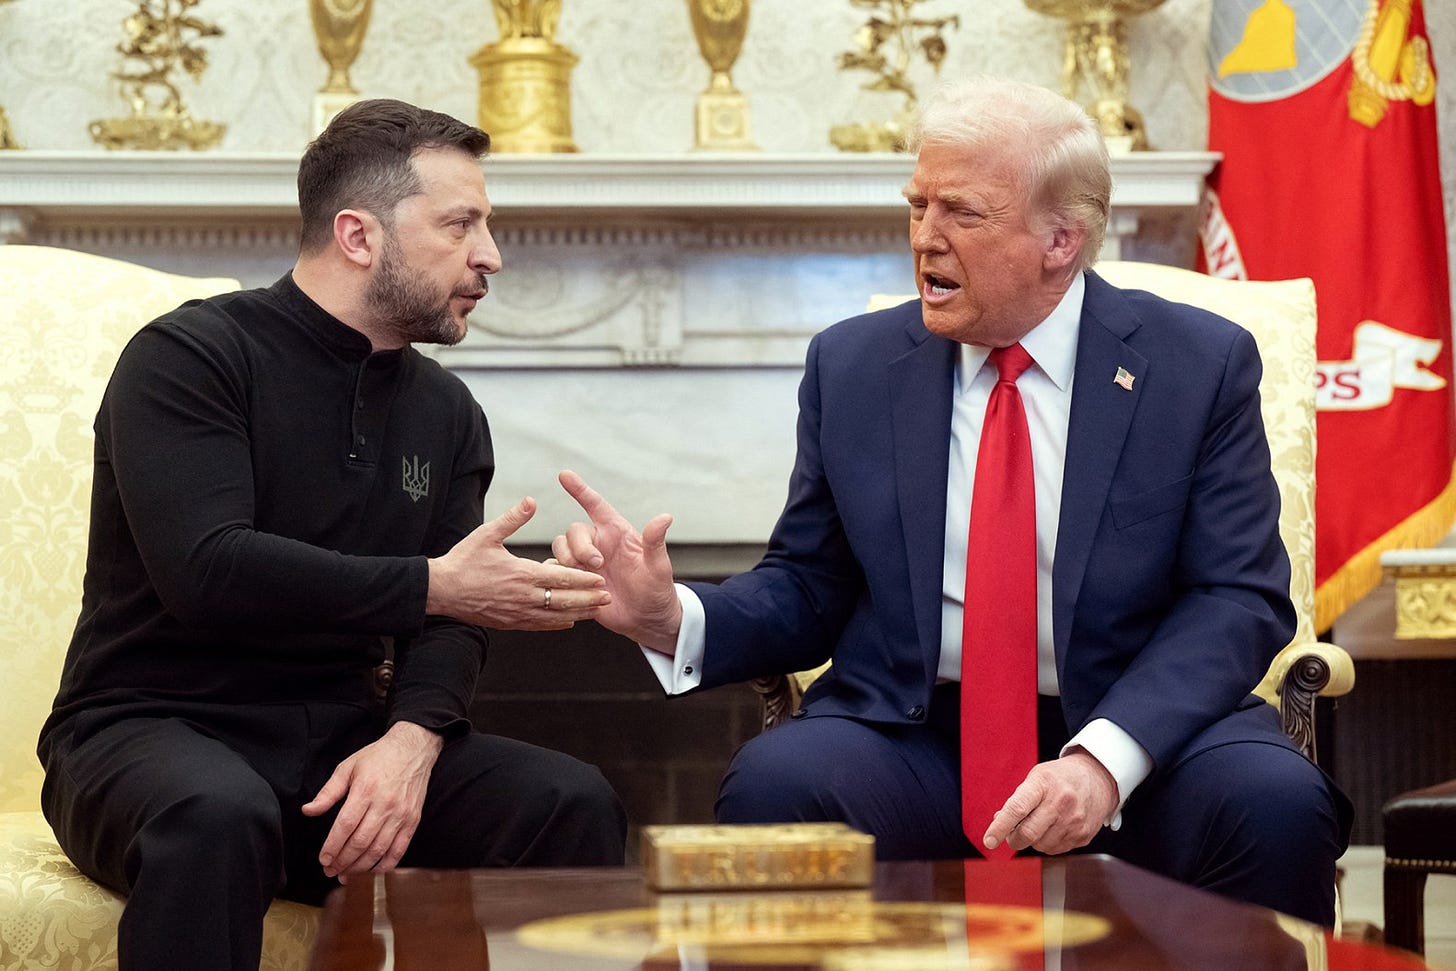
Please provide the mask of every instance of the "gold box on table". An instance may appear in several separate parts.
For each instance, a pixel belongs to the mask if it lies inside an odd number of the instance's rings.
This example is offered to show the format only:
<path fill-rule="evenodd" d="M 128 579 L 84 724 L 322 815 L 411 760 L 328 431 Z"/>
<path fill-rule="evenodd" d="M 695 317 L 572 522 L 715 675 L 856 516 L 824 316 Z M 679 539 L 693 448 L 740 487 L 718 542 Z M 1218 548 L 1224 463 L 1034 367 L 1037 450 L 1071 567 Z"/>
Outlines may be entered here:
<path fill-rule="evenodd" d="M 839 823 L 797 823 L 761 825 L 690 825 L 650 826 L 643 829 L 642 858 L 647 885 L 657 891 L 817 889 L 864 887 L 873 881 L 874 838 Z"/>

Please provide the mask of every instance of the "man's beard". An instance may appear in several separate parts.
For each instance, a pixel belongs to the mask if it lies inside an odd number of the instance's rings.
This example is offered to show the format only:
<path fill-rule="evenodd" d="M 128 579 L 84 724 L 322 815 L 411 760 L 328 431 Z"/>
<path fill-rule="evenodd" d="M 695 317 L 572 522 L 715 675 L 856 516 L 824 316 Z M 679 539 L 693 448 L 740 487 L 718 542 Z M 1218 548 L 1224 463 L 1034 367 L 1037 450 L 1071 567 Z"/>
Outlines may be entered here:
<path fill-rule="evenodd" d="M 463 340 L 464 328 L 459 327 L 450 307 L 451 294 L 439 301 L 427 283 L 410 273 L 393 239 L 386 237 L 378 269 L 370 283 L 367 296 L 369 305 L 380 322 L 408 342 L 454 345 Z M 481 290 L 487 286 L 482 277 Z"/>

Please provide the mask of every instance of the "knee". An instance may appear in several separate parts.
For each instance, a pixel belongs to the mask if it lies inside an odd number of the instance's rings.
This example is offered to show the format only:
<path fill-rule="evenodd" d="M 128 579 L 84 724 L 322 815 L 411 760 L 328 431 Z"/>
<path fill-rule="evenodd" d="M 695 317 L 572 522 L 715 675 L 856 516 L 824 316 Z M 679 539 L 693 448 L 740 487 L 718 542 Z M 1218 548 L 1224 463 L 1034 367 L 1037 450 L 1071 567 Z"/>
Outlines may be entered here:
<path fill-rule="evenodd" d="M 1334 861 L 1340 853 L 1340 825 L 1334 797 L 1324 775 L 1300 754 L 1276 748 L 1265 758 L 1250 761 L 1239 774 L 1229 777 L 1234 781 L 1228 796 L 1233 811 L 1229 816 L 1241 834 L 1263 851 L 1282 858 L 1316 861 L 1333 875 Z"/>
<path fill-rule="evenodd" d="M 548 796 L 553 801 L 555 814 L 586 820 L 594 820 L 610 828 L 625 827 L 625 813 L 616 792 L 596 766 L 573 760 L 563 770 L 555 775 Z"/>
<path fill-rule="evenodd" d="M 555 844 L 554 852 L 561 855 L 549 865 L 620 865 L 625 858 L 626 814 L 615 791 L 597 767 L 563 756 L 549 776 L 549 781 L 537 787 L 532 803 L 533 826 L 538 832 L 537 844 Z"/>
<path fill-rule="evenodd" d="M 732 760 L 721 784 L 715 808 L 716 820 L 725 823 L 768 823 L 810 821 L 824 818 L 823 795 L 833 790 L 832 780 L 821 780 L 814 767 L 785 747 L 759 743 L 765 736 L 759 736 L 741 748 Z"/>
<path fill-rule="evenodd" d="M 270 896 L 282 882 L 285 856 L 281 809 L 266 786 L 261 791 L 217 789 L 196 792 L 177 798 L 146 821 L 125 850 L 123 864 L 128 885 L 134 888 L 145 872 L 148 883 L 168 885 L 185 874 L 197 893 L 206 895 L 208 882 L 260 888 Z"/>
<path fill-rule="evenodd" d="M 265 786 L 260 789 L 223 787 L 192 793 L 177 799 L 154 816 L 141 831 L 139 839 L 150 843 L 153 851 L 170 852 L 194 866 L 215 860 L 225 862 L 228 857 L 248 856 L 281 861 L 283 854 L 282 816 L 278 801 Z"/>

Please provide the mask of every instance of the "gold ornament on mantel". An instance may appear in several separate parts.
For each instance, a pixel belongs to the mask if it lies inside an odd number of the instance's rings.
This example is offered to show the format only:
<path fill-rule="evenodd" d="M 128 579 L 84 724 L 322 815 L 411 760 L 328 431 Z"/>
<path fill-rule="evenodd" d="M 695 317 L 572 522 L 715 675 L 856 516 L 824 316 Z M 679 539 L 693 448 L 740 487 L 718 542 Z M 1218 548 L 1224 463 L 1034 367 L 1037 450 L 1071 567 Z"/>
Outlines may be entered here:
<path fill-rule="evenodd" d="M 0 105 L 0 150 L 14 150 L 24 148 L 15 138 L 11 129 L 9 120 L 4 108 Z M 0 0 L 1 6 L 10 0 Z"/>
<path fill-rule="evenodd" d="M 841 150 L 860 152 L 904 151 L 904 137 L 918 102 L 916 90 L 908 75 L 917 50 L 938 74 L 947 52 L 943 32 L 949 27 L 960 29 L 960 16 L 916 17 L 913 9 L 924 0 L 849 0 L 853 5 L 871 10 L 870 20 L 854 34 L 857 50 L 840 53 L 839 70 L 865 70 L 875 74 L 875 79 L 862 85 L 865 90 L 889 93 L 898 92 L 905 98 L 902 107 L 892 120 L 879 122 L 862 122 L 832 126 L 829 140 Z"/>
<path fill-rule="evenodd" d="M 479 74 L 478 125 L 490 134 L 492 150 L 510 153 L 575 153 L 570 115 L 570 71 L 580 59 L 554 39 L 562 0 L 491 0 L 500 35 L 499 41 L 482 47 L 469 61 Z"/>
<path fill-rule="evenodd" d="M 312 128 L 315 133 L 321 132 L 338 113 L 358 99 L 359 93 L 350 80 L 349 70 L 359 54 L 372 12 L 373 0 L 309 0 L 311 19 L 319 50 L 329 67 L 329 76 L 324 86 L 313 98 Z"/>
<path fill-rule="evenodd" d="M 184 147 L 199 150 L 215 147 L 225 134 L 226 125 L 193 118 L 171 76 L 179 67 L 197 81 L 208 65 L 206 51 L 185 38 L 190 34 L 193 40 L 223 35 L 218 26 L 199 20 L 188 12 L 202 0 L 137 0 L 137 11 L 122 21 L 127 38 L 116 46 L 123 58 L 123 67 L 110 75 L 121 84 L 122 95 L 131 105 L 131 116 L 90 122 L 89 129 L 93 140 L 107 149 L 175 150 Z M 137 66 L 128 70 L 126 61 L 139 62 Z M 161 89 L 160 101 L 153 99 L 155 90 Z"/>
<path fill-rule="evenodd" d="M 746 98 L 732 83 L 730 72 L 740 53 L 748 24 L 750 0 L 686 0 L 698 49 L 712 71 L 709 86 L 697 99 L 694 148 L 704 150 L 756 150 L 749 136 L 749 120 Z"/>
<path fill-rule="evenodd" d="M 1085 105 L 1088 112 L 1097 122 L 1111 152 L 1150 149 L 1142 115 L 1128 103 L 1130 57 L 1124 19 L 1150 11 L 1165 0 L 1024 0 L 1033 11 L 1067 21 L 1062 70 L 1063 94 L 1077 101 L 1083 83 L 1089 88 L 1093 99 Z"/>

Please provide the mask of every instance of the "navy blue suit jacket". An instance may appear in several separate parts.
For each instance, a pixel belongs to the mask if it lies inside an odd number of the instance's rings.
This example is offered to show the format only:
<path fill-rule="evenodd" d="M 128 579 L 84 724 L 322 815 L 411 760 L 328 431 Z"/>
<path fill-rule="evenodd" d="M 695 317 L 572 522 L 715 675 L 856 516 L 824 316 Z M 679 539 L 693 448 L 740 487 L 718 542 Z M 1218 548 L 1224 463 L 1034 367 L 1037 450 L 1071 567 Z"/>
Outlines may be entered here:
<path fill-rule="evenodd" d="M 1064 715 L 1073 734 L 1091 718 L 1107 717 L 1132 735 L 1163 770 L 1201 749 L 1240 738 L 1289 745 L 1269 707 L 1250 693 L 1295 629 L 1288 560 L 1277 530 L 1279 502 L 1259 407 L 1260 359 L 1252 336 L 1221 317 L 1139 291 L 1122 291 L 1089 272 L 1077 350 L 1053 583 L 1053 633 Z M 787 503 L 760 564 L 720 585 L 693 584 L 706 611 L 705 687 L 835 662 L 805 696 L 808 715 L 837 714 L 887 724 L 923 721 L 938 666 L 947 473 L 956 344 L 926 331 L 916 302 L 840 322 L 812 340 L 799 393 L 798 448 Z M 1137 377 L 1130 392 L 1112 381 L 1120 366 Z"/>

